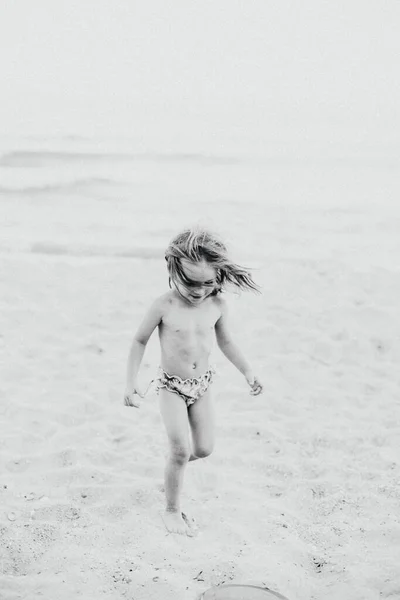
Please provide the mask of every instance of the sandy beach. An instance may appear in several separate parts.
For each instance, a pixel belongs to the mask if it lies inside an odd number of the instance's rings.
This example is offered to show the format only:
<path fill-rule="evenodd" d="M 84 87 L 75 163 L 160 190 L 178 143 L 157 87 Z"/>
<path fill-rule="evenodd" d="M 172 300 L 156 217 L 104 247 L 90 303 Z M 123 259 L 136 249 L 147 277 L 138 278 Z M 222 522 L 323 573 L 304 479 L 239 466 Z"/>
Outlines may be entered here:
<path fill-rule="evenodd" d="M 360 157 L 337 163 L 332 157 L 274 162 L 174 156 L 102 158 L 71 158 L 71 148 L 45 150 L 40 143 L 3 155 L 1 201 L 1 340 L 0 600 L 75 598 L 194 600 L 208 587 L 226 582 L 263 584 L 293 600 L 371 600 L 400 598 L 399 362 L 400 358 L 399 181 L 391 162 Z M 166 440 L 153 388 L 139 410 L 123 407 L 126 359 L 132 335 L 148 303 L 169 285 L 162 252 L 173 234 L 183 226 L 199 221 L 212 226 L 227 239 L 236 258 L 252 268 L 263 295 L 229 295 L 234 334 L 265 384 L 264 394 L 252 399 L 241 376 L 216 349 L 213 358 L 219 372 L 214 388 L 217 417 L 217 445 L 211 457 L 187 466 L 183 501 L 185 512 L 194 519 L 199 533 L 192 539 L 167 534 L 160 516 L 163 506 L 163 475 Z M 153 336 L 146 351 L 141 376 L 144 386 L 154 377 L 159 360 L 157 336 Z M 32 160 L 43 169 L 32 170 Z"/>

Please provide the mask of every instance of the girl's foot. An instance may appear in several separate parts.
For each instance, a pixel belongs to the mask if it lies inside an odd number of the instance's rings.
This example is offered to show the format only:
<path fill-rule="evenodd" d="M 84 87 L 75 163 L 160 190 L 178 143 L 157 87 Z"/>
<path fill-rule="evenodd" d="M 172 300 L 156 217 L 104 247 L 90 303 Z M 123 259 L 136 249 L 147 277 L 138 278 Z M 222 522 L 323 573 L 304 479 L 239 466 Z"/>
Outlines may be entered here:
<path fill-rule="evenodd" d="M 190 527 L 189 522 L 185 514 L 177 511 L 167 511 L 166 509 L 162 516 L 164 523 L 167 529 L 171 533 L 175 533 L 192 537 L 194 534 Z"/>
<path fill-rule="evenodd" d="M 187 526 L 191 532 L 192 537 L 193 536 L 198 533 L 198 528 L 193 518 L 189 519 L 186 514 L 182 512 L 182 517 Z"/>

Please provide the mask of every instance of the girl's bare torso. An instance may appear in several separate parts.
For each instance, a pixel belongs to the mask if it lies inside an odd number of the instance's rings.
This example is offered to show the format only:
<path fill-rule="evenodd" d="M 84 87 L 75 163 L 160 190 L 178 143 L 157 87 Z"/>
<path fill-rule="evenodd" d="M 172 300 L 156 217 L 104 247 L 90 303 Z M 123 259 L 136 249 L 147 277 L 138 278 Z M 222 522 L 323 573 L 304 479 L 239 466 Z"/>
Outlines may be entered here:
<path fill-rule="evenodd" d="M 217 296 L 211 296 L 207 298 L 198 306 L 189 306 L 183 299 L 177 297 L 172 292 L 165 296 L 165 310 L 161 321 L 158 327 L 161 350 L 161 367 L 171 375 L 177 375 L 183 379 L 201 376 L 209 368 L 209 358 L 215 339 L 215 325 L 221 315 L 221 311 Z"/>

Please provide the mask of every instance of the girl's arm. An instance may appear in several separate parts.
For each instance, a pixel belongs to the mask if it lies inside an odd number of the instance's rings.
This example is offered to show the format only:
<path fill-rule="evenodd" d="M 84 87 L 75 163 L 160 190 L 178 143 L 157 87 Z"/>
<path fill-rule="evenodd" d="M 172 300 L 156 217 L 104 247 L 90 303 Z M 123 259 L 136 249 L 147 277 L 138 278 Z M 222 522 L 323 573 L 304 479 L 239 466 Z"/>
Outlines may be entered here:
<path fill-rule="evenodd" d="M 246 377 L 247 381 L 255 379 L 250 365 L 231 336 L 228 323 L 228 309 L 226 301 L 221 298 L 219 298 L 221 313 L 220 317 L 216 323 L 215 328 L 217 342 L 219 347 L 223 353 L 234 366 Z"/>
<path fill-rule="evenodd" d="M 261 393 L 263 389 L 263 387 L 259 380 L 255 377 L 251 367 L 232 338 L 228 326 L 228 315 L 227 304 L 225 300 L 219 297 L 221 311 L 221 315 L 216 323 L 215 328 L 216 335 L 218 346 L 231 363 L 243 374 L 251 388 L 251 395 L 257 395 Z"/>
<path fill-rule="evenodd" d="M 140 366 L 145 350 L 148 341 L 155 328 L 160 324 L 163 314 L 163 299 L 162 297 L 155 300 L 147 312 L 134 336 L 134 338 L 130 349 L 127 366 L 127 391 L 135 391 L 137 377 Z"/>

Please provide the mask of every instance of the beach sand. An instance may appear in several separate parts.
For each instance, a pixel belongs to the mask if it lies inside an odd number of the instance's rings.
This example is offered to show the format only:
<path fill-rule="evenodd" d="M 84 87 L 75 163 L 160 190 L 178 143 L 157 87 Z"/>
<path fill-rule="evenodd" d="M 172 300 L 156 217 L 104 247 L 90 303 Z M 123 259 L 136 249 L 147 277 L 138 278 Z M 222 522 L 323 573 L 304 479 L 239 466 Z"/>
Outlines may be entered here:
<path fill-rule="evenodd" d="M 143 167 L 135 182 L 136 204 L 127 202 L 131 191 L 120 188 L 119 202 L 103 181 L 58 195 L 56 204 L 50 191 L 3 192 L 0 329 L 2 353 L 1 397 L 0 528 L 1 600 L 71 598 L 194 600 L 208 587 L 225 582 L 263 584 L 293 600 L 371 600 L 400 598 L 400 500 L 399 421 L 400 299 L 398 182 L 391 166 L 381 165 L 371 176 L 371 165 L 320 165 L 309 170 L 288 165 L 270 166 L 267 176 L 241 165 L 178 165 L 166 163 Z M 123 406 L 126 361 L 132 335 L 149 302 L 168 287 L 163 250 L 173 233 L 200 218 L 228 236 L 238 258 L 251 266 L 264 294 L 229 295 L 233 333 L 265 385 L 263 395 L 250 397 L 244 378 L 215 350 L 218 375 L 214 387 L 217 418 L 217 444 L 212 456 L 187 466 L 182 509 L 194 520 L 199 531 L 193 539 L 167 534 L 160 516 L 164 504 L 163 475 L 166 440 L 153 388 L 139 410 Z M 158 366 L 157 335 L 149 341 L 141 372 L 143 384 L 150 382 Z M 183 181 L 175 176 L 180 167 L 186 174 Z"/>

